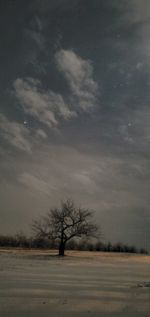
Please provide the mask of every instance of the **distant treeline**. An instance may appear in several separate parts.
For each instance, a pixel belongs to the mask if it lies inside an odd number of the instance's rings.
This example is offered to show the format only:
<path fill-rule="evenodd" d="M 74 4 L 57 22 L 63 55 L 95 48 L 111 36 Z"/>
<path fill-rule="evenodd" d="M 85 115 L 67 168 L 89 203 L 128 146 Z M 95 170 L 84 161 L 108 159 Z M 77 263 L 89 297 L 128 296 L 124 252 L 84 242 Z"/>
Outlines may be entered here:
<path fill-rule="evenodd" d="M 73 240 L 69 242 L 68 243 L 66 249 L 71 250 L 92 251 L 114 252 L 134 253 L 147 254 L 149 254 L 147 250 L 143 248 L 138 249 L 138 248 L 134 246 L 130 246 L 126 244 L 120 243 L 113 244 L 109 242 L 108 243 L 100 242 L 102 241 L 92 242 L 84 240 L 76 241 L 77 240 Z M 5 248 L 10 248 L 14 247 L 15 248 L 42 249 L 54 249 L 58 248 L 58 246 L 57 242 L 51 241 L 49 239 L 36 237 L 26 237 L 24 234 L 20 233 L 22 234 L 17 234 L 13 236 L 0 235 L 0 247 L 2 248 L 7 247 Z"/>

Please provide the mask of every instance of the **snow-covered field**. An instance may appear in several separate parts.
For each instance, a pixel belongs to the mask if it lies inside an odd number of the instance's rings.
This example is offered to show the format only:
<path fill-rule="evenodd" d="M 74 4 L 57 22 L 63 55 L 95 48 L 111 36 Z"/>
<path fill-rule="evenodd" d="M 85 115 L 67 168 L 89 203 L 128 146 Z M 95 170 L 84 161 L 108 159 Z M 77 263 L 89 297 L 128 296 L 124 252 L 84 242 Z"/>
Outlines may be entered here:
<path fill-rule="evenodd" d="M 37 251 L 12 251 L 4 250 L 0 252 L 0 317 L 59 317 L 63 316 L 80 317 L 90 316 L 95 317 L 132 317 L 150 317 L 150 256 L 138 255 L 111 254 L 91 252 L 68 252 L 66 257 L 60 258 L 49 252 Z"/>

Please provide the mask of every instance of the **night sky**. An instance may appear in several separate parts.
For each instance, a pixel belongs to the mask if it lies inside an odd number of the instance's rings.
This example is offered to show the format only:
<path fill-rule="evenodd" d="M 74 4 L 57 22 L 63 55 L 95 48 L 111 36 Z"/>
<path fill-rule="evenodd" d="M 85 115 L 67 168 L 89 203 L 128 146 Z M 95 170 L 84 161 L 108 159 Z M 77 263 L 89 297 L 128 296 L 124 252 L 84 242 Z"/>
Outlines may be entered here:
<path fill-rule="evenodd" d="M 30 226 L 32 219 L 45 214 L 52 206 L 58 206 L 61 199 L 72 198 L 76 204 L 96 210 L 96 222 L 100 224 L 105 241 L 126 243 L 150 249 L 150 60 L 150 0 L 19 0 L 0 0 L 0 62 L 1 66 L 0 77 L 0 221 L 0 234 L 12 234 L 21 230 L 30 235 Z"/>

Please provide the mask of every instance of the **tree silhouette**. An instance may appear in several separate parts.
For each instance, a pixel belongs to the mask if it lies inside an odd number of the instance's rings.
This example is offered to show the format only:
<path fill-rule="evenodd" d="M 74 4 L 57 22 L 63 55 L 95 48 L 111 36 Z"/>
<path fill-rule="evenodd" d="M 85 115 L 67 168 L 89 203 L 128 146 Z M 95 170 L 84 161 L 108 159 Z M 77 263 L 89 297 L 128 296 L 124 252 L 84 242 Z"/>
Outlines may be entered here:
<path fill-rule="evenodd" d="M 91 218 L 93 217 L 93 212 L 88 209 L 81 208 L 76 206 L 72 200 L 67 200 L 61 204 L 61 208 L 54 208 L 50 209 L 50 211 L 46 216 L 34 221 L 32 227 L 37 237 L 46 237 L 54 241 L 58 241 L 59 247 L 59 255 L 64 256 L 65 249 L 66 247 L 66 243 L 75 237 L 81 238 L 82 236 L 91 237 L 98 237 L 98 229 L 97 225 L 96 225 L 91 222 Z"/>

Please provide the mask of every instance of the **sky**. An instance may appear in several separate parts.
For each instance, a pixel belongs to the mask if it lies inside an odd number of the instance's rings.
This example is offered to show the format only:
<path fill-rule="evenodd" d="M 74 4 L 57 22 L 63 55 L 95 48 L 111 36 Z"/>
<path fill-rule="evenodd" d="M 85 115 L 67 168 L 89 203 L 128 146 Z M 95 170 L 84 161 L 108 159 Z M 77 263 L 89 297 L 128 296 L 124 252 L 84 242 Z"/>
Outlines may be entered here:
<path fill-rule="evenodd" d="M 95 220 L 100 225 L 105 241 L 121 242 L 150 249 L 150 122 L 150 0 L 41 0 L 0 0 L 0 37 L 1 41 L 0 60 L 1 67 L 0 80 L 0 234 L 13 234 L 21 230 L 30 235 L 32 219 L 47 213 L 51 207 L 60 206 L 60 201 L 69 198 L 73 199 L 76 204 L 96 211 Z"/>

